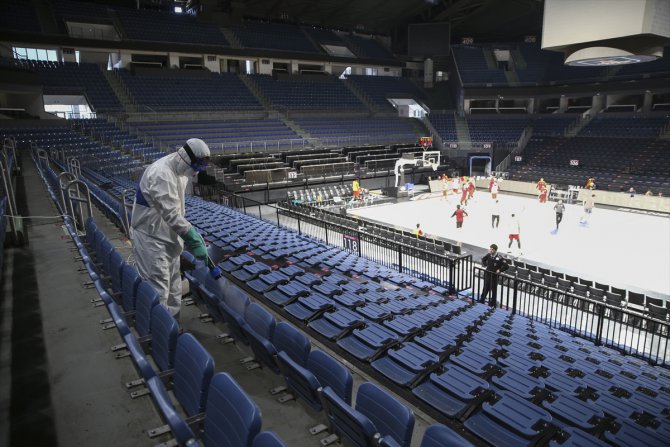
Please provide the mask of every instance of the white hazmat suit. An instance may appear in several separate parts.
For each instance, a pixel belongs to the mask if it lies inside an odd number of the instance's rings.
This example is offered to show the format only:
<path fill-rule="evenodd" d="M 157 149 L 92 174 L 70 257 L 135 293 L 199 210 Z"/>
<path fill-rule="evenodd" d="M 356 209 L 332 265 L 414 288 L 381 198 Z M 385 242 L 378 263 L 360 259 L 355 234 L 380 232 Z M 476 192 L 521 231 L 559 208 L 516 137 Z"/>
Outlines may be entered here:
<path fill-rule="evenodd" d="M 139 274 L 155 288 L 160 296 L 161 304 L 165 306 L 172 315 L 178 315 L 181 307 L 182 285 L 181 281 L 179 257 L 183 250 L 183 241 L 186 241 L 187 249 L 192 252 L 197 259 L 207 261 L 207 252 L 202 238 L 185 218 L 185 190 L 189 177 L 205 168 L 210 152 L 208 146 L 201 139 L 189 139 L 184 146 L 174 153 L 157 160 L 146 169 L 140 181 L 133 208 L 131 224 L 131 238 L 133 245 L 133 253 Z"/>

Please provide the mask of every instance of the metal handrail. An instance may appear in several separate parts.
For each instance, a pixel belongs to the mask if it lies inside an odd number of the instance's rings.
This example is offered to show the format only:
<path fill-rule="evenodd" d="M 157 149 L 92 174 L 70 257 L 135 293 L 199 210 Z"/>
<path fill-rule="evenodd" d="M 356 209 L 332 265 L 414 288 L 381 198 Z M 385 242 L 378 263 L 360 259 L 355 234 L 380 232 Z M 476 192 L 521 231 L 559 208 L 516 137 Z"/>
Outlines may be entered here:
<path fill-rule="evenodd" d="M 14 241 L 18 241 L 18 233 L 15 222 L 15 216 L 17 216 L 17 210 L 15 198 L 15 194 L 11 178 L 11 173 L 8 164 L 8 160 L 4 151 L 0 153 L 2 157 L 0 160 L 0 173 L 2 177 L 3 186 L 7 197 L 7 201 L 9 209 L 9 215 L 13 216 L 8 219 L 10 225 L 10 229 Z"/>
<path fill-rule="evenodd" d="M 121 205 L 122 214 L 121 219 L 125 234 L 130 237 L 130 226 L 129 215 L 132 215 L 132 211 L 134 203 L 134 199 L 136 191 L 134 188 L 127 188 L 122 191 L 119 201 Z"/>
<path fill-rule="evenodd" d="M 81 178 L 82 174 L 81 173 L 81 165 L 78 159 L 74 157 L 72 157 L 67 160 L 68 171 L 72 173 L 75 177 L 76 178 Z"/>
<path fill-rule="evenodd" d="M 84 226 L 87 218 L 93 216 L 92 204 L 91 202 L 90 191 L 87 184 L 81 180 L 73 179 L 64 187 L 67 192 L 67 201 L 75 229 L 78 233 L 84 231 Z M 79 206 L 75 207 L 75 203 L 80 204 L 85 204 L 88 215 L 84 216 L 84 206 Z"/>
<path fill-rule="evenodd" d="M 65 171 L 58 175 L 59 188 L 61 196 L 61 212 L 65 215 L 69 215 L 72 219 L 73 214 L 69 213 L 70 209 L 66 200 L 66 196 L 65 192 L 69 183 L 70 182 L 76 180 L 76 177 L 71 172 Z"/>

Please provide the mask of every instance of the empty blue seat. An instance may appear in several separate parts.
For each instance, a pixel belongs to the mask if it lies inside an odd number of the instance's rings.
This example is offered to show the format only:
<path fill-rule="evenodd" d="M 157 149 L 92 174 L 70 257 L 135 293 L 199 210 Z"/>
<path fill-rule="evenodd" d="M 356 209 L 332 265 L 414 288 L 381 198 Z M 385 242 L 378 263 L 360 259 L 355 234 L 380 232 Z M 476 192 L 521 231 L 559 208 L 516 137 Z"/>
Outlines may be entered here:
<path fill-rule="evenodd" d="M 568 393 L 552 393 L 553 400 L 543 402 L 543 407 L 551 412 L 556 418 L 585 431 L 589 432 L 593 430 L 605 419 L 605 414 L 589 401 L 584 401 Z"/>
<path fill-rule="evenodd" d="M 299 397 L 303 399 L 316 411 L 320 411 L 322 407 L 320 393 L 321 389 L 327 386 L 331 388 L 333 392 L 350 405 L 353 380 L 351 373 L 344 366 L 322 351 L 316 350 L 310 352 L 306 363 L 302 365 L 283 350 L 278 353 L 278 364 L 289 389 Z"/>
<path fill-rule="evenodd" d="M 376 323 L 368 323 L 365 328 L 358 329 L 354 329 L 351 334 L 338 340 L 337 344 L 360 360 L 370 361 L 374 360 L 388 349 L 396 344 L 400 342 L 400 337 L 394 332 Z"/>
<path fill-rule="evenodd" d="M 542 397 L 547 393 L 542 379 L 536 378 L 512 368 L 506 368 L 503 375 L 499 376 L 493 376 L 492 381 L 498 388 L 510 391 L 525 399 L 531 400 L 539 396 Z"/>
<path fill-rule="evenodd" d="M 173 379 L 173 390 L 174 394 L 188 416 L 192 416 L 204 412 L 208 389 L 214 372 L 214 360 L 208 352 L 197 340 L 192 334 L 186 333 L 179 336 L 175 354 L 175 363 Z"/>
<path fill-rule="evenodd" d="M 287 313 L 302 321 L 310 321 L 313 319 L 318 317 L 325 312 L 335 309 L 335 304 L 333 300 L 319 293 L 315 293 L 305 297 L 301 297 L 295 302 L 284 307 Z"/>
<path fill-rule="evenodd" d="M 341 308 L 334 312 L 327 312 L 320 318 L 309 322 L 308 326 L 323 335 L 332 340 L 336 340 L 346 335 L 352 330 L 365 324 L 364 318 L 348 309 Z"/>
<path fill-rule="evenodd" d="M 661 435 L 650 428 L 641 426 L 630 420 L 621 420 L 617 431 L 608 431 L 604 433 L 604 438 L 611 443 L 618 446 L 635 447 L 639 446 L 660 447 L 666 447 L 668 444 L 668 438 Z"/>
<path fill-rule="evenodd" d="M 272 342 L 275 330 L 276 322 L 274 317 L 260 305 L 256 303 L 252 303 L 245 309 L 244 319 L 246 324 L 243 327 L 250 345 L 254 353 L 255 359 L 261 366 L 267 366 L 274 372 L 278 374 L 279 370 L 276 360 L 276 350 Z"/>
<path fill-rule="evenodd" d="M 192 445 L 196 437 L 191 429 L 182 416 L 176 411 L 171 399 L 162 382 L 160 377 L 155 376 L 147 380 L 146 384 L 151 393 L 152 399 L 156 408 L 164 423 L 168 425 L 178 445 Z"/>
<path fill-rule="evenodd" d="M 152 307 L 151 314 L 151 321 L 150 325 L 151 333 L 151 354 L 160 371 L 165 371 L 173 368 L 176 349 L 177 340 L 179 333 L 179 326 L 176 320 L 172 317 L 167 309 L 164 306 L 159 305 Z"/>
<path fill-rule="evenodd" d="M 260 409 L 228 373 L 218 373 L 211 381 L 208 393 L 204 423 L 203 441 L 206 447 L 212 446 L 221 447 L 251 447 L 254 439 L 260 431 L 262 422 Z M 252 445 L 266 446 L 283 444 L 254 444 Z"/>
<path fill-rule="evenodd" d="M 444 371 L 438 374 L 433 372 L 426 381 L 414 388 L 413 394 L 451 418 L 459 418 L 474 406 L 479 404 L 481 400 L 489 395 L 489 383 L 476 375 L 456 365 L 444 366 Z"/>
<path fill-rule="evenodd" d="M 123 309 L 127 312 L 135 310 L 135 304 L 137 288 L 139 286 L 141 279 L 138 272 L 133 266 L 127 264 L 122 267 L 121 279 L 122 295 L 122 301 Z"/>
<path fill-rule="evenodd" d="M 433 424 L 427 428 L 421 442 L 420 447 L 472 447 L 473 445 L 453 430 L 441 424 Z"/>
<path fill-rule="evenodd" d="M 224 293 L 221 301 L 218 306 L 230 332 L 234 340 L 242 341 L 244 343 L 248 343 L 245 332 L 243 328 L 246 324 L 244 320 L 244 314 L 246 309 L 250 303 L 249 297 L 240 289 L 231 285 Z"/>
<path fill-rule="evenodd" d="M 414 343 L 404 343 L 399 349 L 390 349 L 387 354 L 372 362 L 372 367 L 397 384 L 411 388 L 433 370 L 440 366 L 440 359 L 437 355 Z"/>
<path fill-rule="evenodd" d="M 412 411 L 389 394 L 370 382 L 366 382 L 360 385 L 356 397 L 356 409 L 369 418 L 374 424 L 382 437 L 391 437 L 401 446 L 406 447 L 410 447 L 415 420 Z"/>
<path fill-rule="evenodd" d="M 355 409 L 348 405 L 329 387 L 325 387 L 322 392 L 324 406 L 330 425 L 331 431 L 346 439 L 353 445 L 359 447 L 369 447 L 376 446 L 379 438 L 389 437 L 398 446 L 409 447 L 414 425 L 414 416 L 410 410 L 391 396 L 370 382 L 365 382 L 359 387 Z"/>
<path fill-rule="evenodd" d="M 252 447 L 288 447 L 279 437 L 277 434 L 271 431 L 267 431 L 258 434 L 253 440 Z"/>
<path fill-rule="evenodd" d="M 549 447 L 608 447 L 610 444 L 574 427 L 566 427 L 561 430 L 561 437 L 567 438 L 561 442 L 553 440 L 549 443 Z"/>
<path fill-rule="evenodd" d="M 292 359 L 302 366 L 305 366 L 311 349 L 310 341 L 305 334 L 297 329 L 292 325 L 286 322 L 281 322 L 276 325 L 272 341 L 277 351 L 286 353 Z"/>
<path fill-rule="evenodd" d="M 465 422 L 465 426 L 473 433 L 492 444 L 503 446 L 525 446 L 532 445 L 546 435 L 552 421 L 550 413 L 510 392 L 503 391 L 499 393 L 500 399 L 493 404 L 484 403 L 480 412 L 472 416 Z"/>
<path fill-rule="evenodd" d="M 151 312 L 154 306 L 159 305 L 159 295 L 150 283 L 146 281 L 141 281 L 137 288 L 137 296 L 135 304 L 135 326 L 137 333 L 141 338 L 150 334 Z"/>

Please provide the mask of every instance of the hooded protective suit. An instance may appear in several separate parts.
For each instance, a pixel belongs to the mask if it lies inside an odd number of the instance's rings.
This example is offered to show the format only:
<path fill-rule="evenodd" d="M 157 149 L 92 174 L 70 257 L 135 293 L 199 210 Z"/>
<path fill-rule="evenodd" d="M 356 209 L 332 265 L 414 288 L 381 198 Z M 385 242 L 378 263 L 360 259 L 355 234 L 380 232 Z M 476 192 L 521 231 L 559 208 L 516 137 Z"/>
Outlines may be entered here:
<path fill-rule="evenodd" d="M 185 211 L 185 190 L 189 177 L 205 166 L 203 160 L 209 157 L 209 147 L 200 139 L 189 139 L 186 145 L 190 149 L 191 154 L 183 147 L 176 152 L 161 158 L 148 167 L 141 178 L 133 209 L 131 224 L 131 236 L 136 266 L 141 277 L 149 282 L 159 293 L 162 303 L 174 316 L 179 313 L 181 306 L 181 279 L 179 265 L 179 257 L 183 249 L 182 239 L 190 240 L 189 248 L 200 243 L 204 252 L 204 244 L 191 225 L 184 217 Z"/>

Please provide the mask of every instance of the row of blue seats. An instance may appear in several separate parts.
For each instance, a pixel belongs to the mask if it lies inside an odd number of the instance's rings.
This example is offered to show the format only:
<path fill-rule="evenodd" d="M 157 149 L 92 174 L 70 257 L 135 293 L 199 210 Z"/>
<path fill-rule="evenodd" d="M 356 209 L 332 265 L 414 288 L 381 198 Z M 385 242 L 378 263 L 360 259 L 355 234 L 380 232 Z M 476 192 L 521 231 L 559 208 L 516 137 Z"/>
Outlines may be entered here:
<path fill-rule="evenodd" d="M 338 345 L 349 333 L 361 333 L 361 318 L 354 316 L 350 310 L 342 309 L 324 313 L 322 311 L 324 304 L 331 307 L 335 305 L 323 296 L 325 292 L 329 298 L 334 301 L 338 295 L 331 294 L 333 289 L 332 285 L 320 291 L 321 296 L 312 294 L 304 295 L 305 287 L 299 285 L 299 281 L 287 282 L 283 285 L 286 291 L 282 290 L 281 277 L 280 272 L 271 272 L 265 267 L 244 257 L 244 254 L 241 259 L 231 258 L 221 265 L 224 269 L 228 268 L 233 277 L 237 273 L 253 290 L 264 294 L 265 298 L 272 302 L 284 304 L 284 308 L 289 315 L 307 322 L 307 326 L 331 339 L 338 340 Z M 449 364 L 452 369 L 458 366 L 476 374 L 490 374 L 490 370 L 497 368 L 503 368 L 504 374 L 500 377 L 496 374 L 493 382 L 499 391 L 497 395 L 503 403 L 498 404 L 502 407 L 510 405 L 520 407 L 527 406 L 526 410 L 533 412 L 537 408 L 533 403 L 517 402 L 518 393 L 523 389 L 528 390 L 536 388 L 538 382 L 530 376 L 524 380 L 520 379 L 526 376 L 513 369 L 521 365 L 527 365 L 528 361 L 522 358 L 517 351 L 508 356 L 509 360 L 498 360 L 485 350 L 484 346 L 491 346 L 491 341 L 483 342 L 483 330 L 482 333 L 475 337 L 474 341 L 462 344 L 461 353 L 449 359 Z M 373 367 L 384 374 L 388 378 L 397 383 L 406 386 L 410 383 L 412 387 L 422 381 L 426 376 L 423 366 L 440 364 L 439 357 L 419 345 L 408 344 L 404 348 L 389 350 L 386 355 L 379 358 L 372 363 Z M 531 361 L 528 369 L 543 367 L 548 371 L 552 372 L 550 382 L 563 385 L 568 378 L 566 371 L 571 368 L 585 368 L 586 373 L 593 373 L 593 367 L 586 368 L 590 364 L 582 362 L 577 366 L 568 362 L 553 364 L 551 360 L 558 356 L 571 354 L 555 354 L 550 349 L 543 354 L 544 362 Z M 619 401 L 603 395 L 599 398 L 596 405 L 604 406 L 608 415 L 612 417 L 619 418 L 624 425 L 630 422 L 633 411 L 627 413 L 617 412 L 617 405 L 632 405 L 634 401 L 639 405 L 649 405 L 642 394 L 637 393 L 633 400 Z M 236 249 L 234 240 L 225 241 L 225 234 L 219 234 L 212 244 L 216 244 L 218 240 L 230 249 Z M 604 387 L 595 378 L 587 383 L 591 386 L 598 386 L 597 390 L 602 393 L 609 393 L 610 387 Z M 658 418 L 664 412 L 663 407 L 668 404 L 661 401 L 654 400 Z M 444 343 L 451 339 L 444 339 L 436 345 L 429 345 L 434 348 L 439 346 L 443 351 L 438 352 L 443 353 L 445 348 L 458 343 Z M 568 406 L 577 404 L 572 395 L 558 402 Z M 552 406 L 554 415 L 561 421 L 569 411 L 561 412 Z M 659 400 L 663 397 L 658 391 L 664 381 L 656 382 L 656 391 L 651 390 Z M 308 284 L 314 284 L 321 281 L 304 274 L 295 277 L 307 276 L 303 280 L 308 281 Z M 247 227 L 240 232 L 253 238 L 254 232 Z M 565 343 L 572 342 L 572 337 L 564 333 L 561 338 Z M 483 410 L 487 414 L 478 413 L 479 419 L 486 420 L 491 416 Z M 483 436 L 482 431 L 477 431 L 477 424 L 473 424 L 473 429 L 478 435 Z M 565 346 L 560 346 L 552 349 L 564 352 Z M 472 316 L 465 316 L 463 320 L 473 322 Z M 601 365 L 596 370 L 602 370 L 606 372 L 607 366 Z M 637 428 L 644 434 L 648 432 L 642 426 Z M 275 284 L 276 290 L 270 285 L 279 278 L 280 282 Z M 428 396 L 439 396 L 432 389 Z M 506 419 L 506 423 L 513 426 L 514 420 Z M 614 435 L 609 430 L 607 436 L 617 437 L 619 432 Z M 431 382 L 427 381 L 415 389 L 419 389 Z M 229 228 L 231 223 L 223 221 L 223 225 Z M 550 333 L 554 337 L 560 337 L 560 333 Z M 550 413 L 540 411 L 545 418 Z M 500 390 L 512 389 L 511 394 Z M 247 247 L 241 240 L 242 245 L 238 245 L 238 248 Z M 668 428 L 662 424 L 657 430 Z M 267 242 L 268 234 L 264 233 L 263 237 Z M 625 378 L 619 376 L 618 380 L 625 382 Z M 296 293 L 304 297 L 295 299 Z M 212 209 L 208 209 L 208 214 L 211 218 Z M 546 420 L 549 422 L 553 419 L 549 416 Z M 659 435 L 652 432 L 651 437 Z M 509 436 L 521 436 L 517 433 Z M 464 332 L 456 330 L 456 334 Z M 434 380 L 432 376 L 426 380 Z M 537 435 L 537 431 L 533 431 L 533 435 Z M 421 342 L 428 343 L 424 338 Z M 254 280 L 253 275 L 259 275 Z M 657 419 L 654 424 L 660 423 Z M 378 326 L 373 326 L 378 331 Z M 240 270 L 246 268 L 246 272 Z M 545 338 L 549 339 L 549 333 Z M 273 275 L 277 277 L 270 279 Z M 273 252 L 268 252 L 272 256 Z M 654 380 L 658 380 L 657 376 Z"/>
<path fill-rule="evenodd" d="M 246 436 L 245 446 L 258 429 L 260 414 L 250 422 L 230 421 L 231 404 L 225 404 L 231 400 L 237 410 L 254 404 L 245 402 L 243 392 L 227 374 L 219 374 L 211 380 L 207 397 L 203 396 L 204 383 L 213 375 L 213 360 L 189 333 L 177 337 L 177 323 L 158 302 L 155 291 L 138 277 L 136 270 L 126 263 L 89 218 L 86 230 L 88 244 L 105 272 L 110 278 L 112 296 L 117 296 L 126 315 L 133 315 L 128 322 L 106 291 L 99 275 L 91 274 L 116 327 L 125 341 L 123 348 L 127 349 L 148 390 L 180 445 L 187 445 L 193 434 L 193 429 L 173 411 L 171 402 L 163 384 L 169 383 L 177 399 L 185 409 L 190 425 L 202 414 L 205 445 L 210 445 L 214 427 L 229 431 L 224 436 L 229 438 L 234 427 L 239 440 Z M 410 443 L 414 419 L 410 411 L 376 386 L 366 383 L 359 388 L 355 409 L 351 407 L 352 377 L 348 370 L 322 351 L 311 351 L 308 338 L 287 323 L 275 324 L 273 317 L 259 305 L 250 303 L 242 292 L 223 281 L 214 281 L 205 265 L 188 274 L 194 295 L 206 294 L 208 301 L 218 294 L 220 313 L 233 316 L 228 325 L 240 338 L 249 342 L 258 359 L 275 372 L 284 374 L 287 384 L 295 393 L 308 401 L 315 409 L 332 408 L 329 412 L 333 430 L 355 442 L 359 439 L 370 441 L 379 438 L 378 429 L 383 431 L 385 445 L 395 445 L 394 438 L 399 436 L 404 446 Z M 426 432 L 421 446 L 437 446 L 440 442 L 449 440 L 464 446 L 471 445 L 444 426 L 435 425 Z M 391 426 L 388 415 L 403 414 L 405 422 L 402 427 Z M 353 423 L 367 429 L 369 433 L 351 435 L 347 426 Z M 148 344 L 159 371 L 155 371 L 148 363 L 143 351 L 148 352 Z M 218 403 L 211 397 L 214 392 L 226 394 L 226 402 L 213 409 Z M 240 306 L 234 299 L 241 299 L 246 306 L 243 318 L 233 310 Z M 209 415 L 210 411 L 218 418 L 222 412 L 229 418 L 225 426 Z M 375 404 L 386 402 L 387 413 L 380 413 Z M 271 434 L 257 436 L 254 442 L 264 439 L 270 440 Z M 283 445 L 273 436 L 273 445 Z M 136 336 L 130 329 L 131 325 L 135 327 Z M 226 296 L 229 300 L 230 306 L 226 306 Z M 239 445 L 217 443 L 212 445 Z"/>
<path fill-rule="evenodd" d="M 410 446 L 414 424 L 414 416 L 410 410 L 390 395 L 370 382 L 363 383 L 358 389 L 355 408 L 352 404 L 352 375 L 343 365 L 321 350 L 311 348 L 309 339 L 301 332 L 287 322 L 279 322 L 262 306 L 252 301 L 246 293 L 225 279 L 213 279 L 207 267 L 201 264 L 198 269 L 186 274 L 192 291 L 215 319 L 227 324 L 233 341 L 250 345 L 256 362 L 261 366 L 283 377 L 288 388 L 294 396 L 304 400 L 314 411 L 325 411 L 332 432 L 360 447 L 371 446 L 378 442 L 390 446 Z M 456 446 L 470 446 L 470 443 L 445 426 L 437 425 L 427 428 L 421 446 L 443 445 L 435 442 L 446 442 Z"/>
<path fill-rule="evenodd" d="M 214 361 L 192 334 L 179 334 L 179 324 L 159 302 L 158 294 L 149 283 L 141 279 L 135 269 L 124 260 L 90 217 L 85 223 L 86 239 L 82 240 L 70 217 L 65 216 L 65 225 L 81 256 L 82 261 L 100 297 L 99 302 L 106 307 L 110 315 L 106 328 L 116 328 L 124 343 L 112 348 L 117 351 L 125 349 L 141 377 L 140 384 L 146 385 L 146 391 L 131 395 L 150 394 L 157 410 L 180 446 L 197 446 L 197 438 L 202 438 L 206 446 L 220 446 L 285 447 L 284 443 L 272 432 L 260 433 L 261 423 L 260 410 L 228 373 L 214 374 Z M 178 414 L 167 389 L 171 390 L 187 416 Z M 59 203 L 47 176 L 43 179 L 53 199 Z M 55 175 L 48 166 L 40 166 L 40 171 L 53 179 Z M 153 367 L 146 354 L 150 348 Z M 122 354 L 116 358 L 127 356 Z"/>
<path fill-rule="evenodd" d="M 142 391 L 135 391 L 131 396 L 137 397 L 143 394 L 150 394 L 155 406 L 179 445 L 195 445 L 195 439 L 201 437 L 206 445 L 219 445 L 224 446 L 251 445 L 252 441 L 265 446 L 263 440 L 256 441 L 260 431 L 261 419 L 260 410 L 228 373 L 214 374 L 214 362 L 211 356 L 192 334 L 179 334 L 179 324 L 159 302 L 158 294 L 149 283 L 141 279 L 135 269 L 124 261 L 102 233 L 97 229 L 93 220 L 88 219 L 86 229 L 87 244 L 96 254 L 96 259 L 102 266 L 101 272 L 112 278 L 109 292 L 99 273 L 90 273 L 100 297 L 110 314 L 111 326 L 116 328 L 124 344 L 115 346 L 115 350 L 126 349 L 140 376 L 140 381 L 146 388 Z M 178 413 L 168 392 L 170 388 L 185 413 L 184 417 Z M 265 434 L 274 441 L 270 445 L 285 446 L 275 435 Z M 118 296 L 123 306 L 123 312 L 113 297 Z M 146 353 L 150 351 L 155 367 L 151 365 Z"/>
<path fill-rule="evenodd" d="M 631 413 L 626 413 L 623 411 L 616 410 L 618 405 L 631 405 L 631 402 L 640 402 L 640 400 L 644 398 L 636 394 L 635 400 L 631 400 L 630 403 L 628 398 L 617 397 L 618 400 L 612 400 L 606 396 L 602 403 L 603 396 L 601 396 L 597 399 L 598 405 L 605 405 L 607 409 L 606 413 L 611 416 L 613 413 L 616 418 L 620 419 L 622 426 L 626 426 L 630 423 L 631 417 Z M 462 355 L 466 354 L 462 363 L 468 359 L 473 360 L 471 359 L 476 359 L 479 361 L 476 364 L 478 368 L 482 368 L 482 364 L 485 371 L 490 368 L 489 364 L 496 364 L 497 362 L 495 358 L 491 361 L 492 360 L 484 358 L 482 361 L 481 355 L 474 355 L 479 351 L 481 351 L 481 347 L 474 347 L 475 351 L 470 351 L 466 345 L 466 349 L 459 355 L 454 357 L 459 357 Z M 603 380 L 595 376 L 605 377 L 599 374 L 598 371 L 602 369 L 603 371 L 607 372 L 605 367 L 599 367 L 593 375 L 595 378 L 590 381 L 590 385 L 594 385 L 600 387 L 593 389 L 602 393 L 610 393 L 612 392 L 609 388 L 604 388 L 603 384 L 598 382 Z M 387 364 L 390 360 L 390 362 L 399 363 L 395 360 L 400 360 L 405 364 L 409 363 L 406 361 L 409 351 L 417 351 L 416 349 L 412 348 L 411 350 L 406 350 L 406 354 L 402 352 L 399 354 L 387 355 Z M 321 253 L 316 253 L 316 256 L 309 256 L 316 258 L 311 261 L 307 261 L 309 265 L 316 265 L 321 264 L 321 261 L 325 262 L 329 262 L 332 258 L 336 258 L 337 254 L 331 251 L 329 254 L 333 256 L 324 256 L 319 258 L 318 255 Z M 560 371 L 562 367 L 566 371 L 571 368 L 574 368 L 574 362 L 563 362 L 564 364 L 559 363 L 551 370 Z M 501 406 L 510 405 L 514 402 L 514 397 L 504 395 L 500 401 L 505 401 L 499 405 Z M 616 434 L 618 437 L 620 433 L 634 433 L 635 429 L 639 430 L 639 426 L 633 425 L 632 428 L 630 427 L 627 428 L 622 432 L 620 428 Z M 240 235 L 244 234 L 253 236 L 253 233 L 249 231 L 249 228 L 240 228 Z M 332 267 L 336 269 L 341 261 L 347 257 L 339 257 L 336 262 L 332 263 Z M 268 236 L 272 239 L 273 234 L 268 230 L 267 233 L 263 235 L 263 239 L 259 238 L 259 241 L 265 239 L 266 236 Z M 579 359 L 578 362 L 580 368 L 585 368 L 588 364 L 585 365 L 583 361 L 585 359 Z M 529 405 L 525 403 L 514 403 L 513 406 L 520 407 L 518 406 Z M 515 355 L 510 357 L 517 362 L 522 359 L 516 358 L 519 357 Z M 524 382 L 517 380 L 519 383 L 523 383 L 525 387 L 528 383 L 528 381 L 524 381 Z M 520 388 L 518 386 L 513 389 L 518 393 Z M 490 346 L 492 344 L 489 342 L 485 342 L 482 344 Z M 526 365 L 529 363 L 527 360 L 521 363 Z M 510 370 L 502 377 L 507 377 L 507 374 L 509 374 L 511 370 Z M 610 432 L 609 430 L 605 436 L 611 436 Z M 270 249 L 264 252 L 270 255 Z M 659 405 L 657 404 L 650 404 L 645 402 L 645 405 Z M 620 383 L 626 380 L 619 378 Z M 545 360 L 542 364 L 546 363 L 550 363 L 549 361 Z M 531 366 L 538 366 L 531 362 L 530 362 Z M 563 379 L 557 383 L 565 382 L 565 379 Z M 536 407 L 528 407 L 534 411 Z M 312 262 L 317 261 L 317 259 L 320 261 L 317 263 L 309 263 Z M 557 378 L 563 377 L 561 375 L 557 375 Z M 564 355 L 566 354 L 558 354 L 557 356 Z M 238 237 L 236 241 L 241 241 Z M 617 388 L 625 388 L 623 387 L 617 386 Z M 509 365 L 502 365 L 505 366 L 509 368 Z M 643 431 L 641 432 L 644 434 L 647 432 Z M 511 377 L 508 377 L 508 382 Z M 551 334 L 555 336 L 558 334 Z M 652 380 L 659 380 L 656 378 Z M 347 272 L 350 270 L 344 270 Z M 575 405 L 572 402 L 571 405 Z M 568 352 L 568 357 L 570 354 Z M 474 338 L 477 340 L 477 337 Z M 619 414 L 616 412 L 619 411 Z M 585 371 L 589 371 L 588 369 Z M 243 246 L 246 247 L 246 245 Z M 620 435 L 623 436 L 623 434 Z"/>

